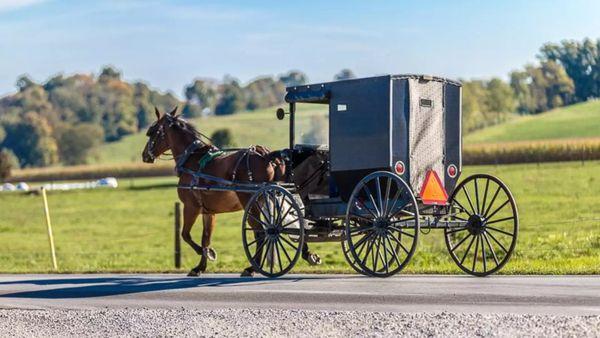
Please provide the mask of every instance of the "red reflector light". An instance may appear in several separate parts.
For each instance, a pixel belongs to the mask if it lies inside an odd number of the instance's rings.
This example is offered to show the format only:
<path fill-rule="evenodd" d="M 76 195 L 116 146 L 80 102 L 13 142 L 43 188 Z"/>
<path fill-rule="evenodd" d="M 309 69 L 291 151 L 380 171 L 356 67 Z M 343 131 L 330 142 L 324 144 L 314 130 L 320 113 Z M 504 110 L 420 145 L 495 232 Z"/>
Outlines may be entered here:
<path fill-rule="evenodd" d="M 458 172 L 457 167 L 453 164 L 452 164 L 448 167 L 447 171 L 448 175 L 452 178 L 455 178 L 457 176 Z"/>
<path fill-rule="evenodd" d="M 447 203 L 448 197 L 447 193 L 444 188 L 443 185 L 436 172 L 432 170 L 429 170 L 426 175 L 420 194 L 423 204 L 432 205 L 442 205 Z"/>
<path fill-rule="evenodd" d="M 403 162 L 401 161 L 397 161 L 395 164 L 394 168 L 396 173 L 399 175 L 403 175 L 405 171 L 405 166 Z"/>

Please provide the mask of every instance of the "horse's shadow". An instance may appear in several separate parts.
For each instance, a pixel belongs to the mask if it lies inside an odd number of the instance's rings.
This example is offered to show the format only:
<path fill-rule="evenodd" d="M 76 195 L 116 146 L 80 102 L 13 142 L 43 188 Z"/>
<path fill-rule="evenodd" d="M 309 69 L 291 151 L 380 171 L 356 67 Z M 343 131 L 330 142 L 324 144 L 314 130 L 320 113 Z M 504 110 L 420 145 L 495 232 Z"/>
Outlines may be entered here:
<path fill-rule="evenodd" d="M 219 287 L 237 284 L 254 284 L 271 283 L 275 279 L 263 278 L 231 277 L 186 278 L 182 277 L 127 277 L 103 277 L 31 279 L 27 280 L 0 282 L 0 287 L 4 285 L 25 285 L 30 284 L 44 286 L 64 286 L 56 288 L 0 294 L 0 298 L 22 298 L 45 299 L 68 299 L 102 297 L 136 293 L 184 289 L 198 287 Z M 276 280 L 292 282 L 313 277 L 294 278 L 290 277 L 281 277 Z"/>

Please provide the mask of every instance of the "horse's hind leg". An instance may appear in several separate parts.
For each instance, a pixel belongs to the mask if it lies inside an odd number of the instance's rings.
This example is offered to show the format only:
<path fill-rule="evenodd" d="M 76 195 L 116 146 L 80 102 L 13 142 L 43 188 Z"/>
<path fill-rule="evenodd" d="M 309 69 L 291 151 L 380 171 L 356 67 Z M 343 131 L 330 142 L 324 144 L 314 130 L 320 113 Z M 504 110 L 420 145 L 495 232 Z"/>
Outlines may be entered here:
<path fill-rule="evenodd" d="M 304 243 L 302 250 L 302 258 L 307 261 L 310 265 L 320 265 L 322 262 L 320 256 L 317 254 L 309 251 L 309 249 L 307 243 Z"/>

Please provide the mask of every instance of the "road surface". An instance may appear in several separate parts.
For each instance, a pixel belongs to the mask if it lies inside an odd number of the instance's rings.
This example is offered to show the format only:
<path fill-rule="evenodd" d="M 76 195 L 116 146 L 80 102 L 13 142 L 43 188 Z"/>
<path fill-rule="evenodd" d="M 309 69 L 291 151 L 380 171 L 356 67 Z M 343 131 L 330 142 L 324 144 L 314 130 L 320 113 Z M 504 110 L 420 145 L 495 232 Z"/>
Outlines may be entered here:
<path fill-rule="evenodd" d="M 497 276 L 485 278 L 462 276 L 405 275 L 384 279 L 347 275 L 290 275 L 277 279 L 269 279 L 260 277 L 242 278 L 232 274 L 210 274 L 197 278 L 189 278 L 178 275 L 162 274 L 141 275 L 103 274 L 85 275 L 0 275 L 0 307 L 34 309 L 54 308 L 75 309 L 87 308 L 152 307 L 169 308 L 180 307 L 204 309 L 209 308 L 246 308 L 250 307 L 341 311 L 350 310 L 406 312 L 429 311 L 441 311 L 491 313 L 497 312 L 555 314 L 600 314 L 600 276 Z"/>
<path fill-rule="evenodd" d="M 215 274 L 194 278 L 165 274 L 95 274 L 91 275 L 0 275 L 0 336 L 120 336 L 124 335 L 261 336 L 425 336 L 431 337 L 460 336 L 600 336 L 600 276 L 497 276 L 486 278 L 463 276 L 405 275 L 384 279 L 345 275 L 290 275 L 279 279 L 243 278 L 230 274 Z"/>

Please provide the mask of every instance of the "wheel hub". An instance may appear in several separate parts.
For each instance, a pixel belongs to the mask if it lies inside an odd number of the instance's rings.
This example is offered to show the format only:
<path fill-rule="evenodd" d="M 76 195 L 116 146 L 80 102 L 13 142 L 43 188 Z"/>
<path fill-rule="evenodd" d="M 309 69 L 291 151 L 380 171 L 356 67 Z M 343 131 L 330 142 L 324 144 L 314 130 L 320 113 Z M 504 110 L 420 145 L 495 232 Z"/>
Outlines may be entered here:
<path fill-rule="evenodd" d="M 467 222 L 467 228 L 471 235 L 478 235 L 482 234 L 485 230 L 485 226 L 486 222 L 485 218 L 483 216 L 476 214 L 472 214 L 469 218 Z"/>
<path fill-rule="evenodd" d="M 272 236 L 276 236 L 281 232 L 275 227 L 269 227 L 266 231 L 267 235 Z"/>
<path fill-rule="evenodd" d="M 380 235 L 385 234 L 390 224 L 389 220 L 380 218 L 377 218 L 374 223 L 374 229 L 376 233 Z"/>

